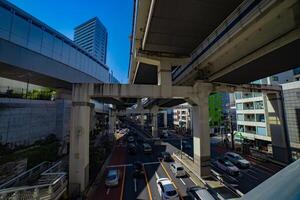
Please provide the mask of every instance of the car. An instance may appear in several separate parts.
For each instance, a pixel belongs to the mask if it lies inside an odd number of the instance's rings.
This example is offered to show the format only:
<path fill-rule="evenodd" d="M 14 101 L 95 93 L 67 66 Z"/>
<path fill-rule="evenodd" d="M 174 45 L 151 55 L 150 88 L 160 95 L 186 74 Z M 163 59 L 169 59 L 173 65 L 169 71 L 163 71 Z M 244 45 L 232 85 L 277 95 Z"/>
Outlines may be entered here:
<path fill-rule="evenodd" d="M 228 160 L 224 159 L 220 159 L 222 158 L 218 159 L 215 163 L 217 167 L 224 171 L 225 171 L 229 174 L 234 176 L 238 176 L 240 172 L 240 170 L 232 163 Z"/>
<path fill-rule="evenodd" d="M 151 145 L 147 143 L 143 143 L 143 152 L 146 153 L 151 153 L 152 151 L 152 149 Z"/>
<path fill-rule="evenodd" d="M 215 198 L 211 195 L 207 189 L 199 186 L 196 186 L 192 187 L 188 187 L 186 190 L 187 196 L 188 194 L 189 199 L 198 200 L 215 200 Z"/>
<path fill-rule="evenodd" d="M 155 182 L 157 183 L 157 187 L 159 192 L 159 194 L 162 200 L 179 200 L 179 196 L 172 182 L 167 178 L 160 178 Z"/>
<path fill-rule="evenodd" d="M 128 152 L 131 154 L 136 154 L 137 153 L 137 149 L 135 144 L 134 143 L 130 143 L 128 146 Z"/>
<path fill-rule="evenodd" d="M 175 174 L 175 177 L 181 177 L 186 176 L 186 173 L 183 167 L 180 163 L 171 163 L 170 166 L 171 171 Z"/>
<path fill-rule="evenodd" d="M 166 138 L 169 136 L 168 131 L 169 130 L 163 130 L 162 133 L 161 137 Z"/>
<path fill-rule="evenodd" d="M 135 161 L 133 164 L 133 176 L 136 178 L 141 177 L 143 174 L 144 176 L 143 163 L 139 161 Z"/>
<path fill-rule="evenodd" d="M 173 160 L 169 152 L 161 152 L 161 156 L 163 160 L 164 161 L 169 162 L 173 161 Z"/>
<path fill-rule="evenodd" d="M 129 142 L 134 142 L 135 140 L 133 136 L 129 136 L 127 140 Z"/>
<path fill-rule="evenodd" d="M 106 176 L 105 180 L 105 184 L 107 187 L 111 187 L 116 186 L 119 184 L 120 173 L 118 169 L 109 169 Z"/>
<path fill-rule="evenodd" d="M 238 154 L 233 152 L 227 152 L 226 154 L 225 152 L 224 158 L 227 159 L 234 164 L 239 167 L 244 168 L 249 168 L 250 166 L 250 162 L 248 161 Z"/>

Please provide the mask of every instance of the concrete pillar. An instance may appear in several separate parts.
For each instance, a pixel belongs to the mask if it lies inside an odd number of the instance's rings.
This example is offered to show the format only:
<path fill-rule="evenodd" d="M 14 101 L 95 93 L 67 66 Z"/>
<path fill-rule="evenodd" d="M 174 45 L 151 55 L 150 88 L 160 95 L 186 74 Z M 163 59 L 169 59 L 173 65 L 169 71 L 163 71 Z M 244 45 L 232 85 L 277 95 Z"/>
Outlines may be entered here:
<path fill-rule="evenodd" d="M 273 155 L 274 159 L 279 161 L 281 162 L 288 163 L 291 159 L 289 140 L 287 133 L 287 129 L 285 120 L 283 104 L 282 93 L 269 93 L 268 92 L 267 97 L 270 103 L 267 105 L 268 115 L 268 123 L 269 125 L 272 143 Z"/>
<path fill-rule="evenodd" d="M 210 176 L 210 145 L 209 122 L 209 109 L 208 98 L 212 88 L 211 84 L 201 83 L 202 84 L 197 84 L 193 87 L 197 87 L 196 92 L 191 99 L 192 109 L 192 129 L 193 137 L 194 159 L 194 163 L 198 172 L 200 177 L 205 177 Z"/>
<path fill-rule="evenodd" d="M 160 61 L 160 65 L 158 67 L 158 85 L 160 85 L 162 86 L 162 90 L 164 94 L 171 97 L 171 91 L 172 81 L 171 68 L 171 64 L 169 62 L 165 61 Z"/>
<path fill-rule="evenodd" d="M 163 112 L 164 116 L 164 128 L 167 128 L 168 126 L 167 113 L 167 111 L 165 111 Z"/>
<path fill-rule="evenodd" d="M 116 125 L 116 112 L 114 108 L 112 108 L 109 113 L 109 134 L 112 135 L 115 133 Z"/>
<path fill-rule="evenodd" d="M 74 84 L 73 87 L 72 101 L 71 118 L 70 148 L 69 161 L 69 190 L 71 198 L 79 194 L 85 190 L 88 184 L 89 172 L 89 143 L 90 121 L 90 96 L 93 90 L 93 84 Z"/>
<path fill-rule="evenodd" d="M 158 122 L 157 124 L 158 120 L 157 122 L 158 110 L 159 110 L 158 106 L 154 106 L 151 110 L 152 118 L 152 124 L 151 122 L 152 128 L 152 136 L 154 137 L 158 137 Z"/>

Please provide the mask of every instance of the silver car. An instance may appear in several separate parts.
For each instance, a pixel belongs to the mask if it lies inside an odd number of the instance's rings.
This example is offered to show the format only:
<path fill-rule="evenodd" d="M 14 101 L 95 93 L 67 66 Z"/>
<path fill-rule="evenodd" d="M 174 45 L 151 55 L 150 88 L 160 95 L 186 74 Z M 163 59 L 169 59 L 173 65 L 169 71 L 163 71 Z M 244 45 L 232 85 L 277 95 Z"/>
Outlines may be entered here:
<path fill-rule="evenodd" d="M 118 169 L 110 169 L 107 173 L 107 175 L 105 181 L 105 185 L 109 187 L 117 186 L 119 182 L 120 174 Z"/>
<path fill-rule="evenodd" d="M 228 160 L 234 164 L 239 167 L 246 168 L 250 167 L 250 162 L 248 161 L 238 154 L 233 152 L 227 152 L 226 154 L 225 152 L 224 158 Z"/>

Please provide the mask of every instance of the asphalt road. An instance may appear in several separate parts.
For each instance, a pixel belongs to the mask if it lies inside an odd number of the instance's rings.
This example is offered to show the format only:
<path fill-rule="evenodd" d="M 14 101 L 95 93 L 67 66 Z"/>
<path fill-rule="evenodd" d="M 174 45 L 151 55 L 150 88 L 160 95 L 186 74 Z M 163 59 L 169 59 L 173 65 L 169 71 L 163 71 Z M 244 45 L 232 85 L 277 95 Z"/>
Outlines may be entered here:
<path fill-rule="evenodd" d="M 131 155 L 128 153 L 126 162 L 129 164 L 134 163 L 134 161 L 141 161 L 144 165 L 144 170 L 145 176 L 135 179 L 134 179 L 132 175 L 133 171 L 133 167 L 131 165 L 126 167 L 125 188 L 123 199 L 127 200 L 138 199 L 151 199 L 155 200 L 160 198 L 157 187 L 156 182 L 157 178 L 169 178 L 174 184 L 178 192 L 182 199 L 187 199 L 186 194 L 186 187 L 196 186 L 188 176 L 180 178 L 176 178 L 169 168 L 170 162 L 165 162 L 160 160 L 160 152 L 165 151 L 169 151 L 171 154 L 174 148 L 166 143 L 161 144 L 152 144 L 152 148 L 153 152 L 150 154 L 144 154 L 142 150 L 141 144 L 137 144 L 139 148 L 137 155 Z"/>
<path fill-rule="evenodd" d="M 160 160 L 160 152 L 167 151 L 171 154 L 180 151 L 181 145 L 181 138 L 177 135 L 171 135 L 168 139 L 164 139 L 160 144 L 152 144 L 152 154 L 143 154 L 142 143 L 143 142 L 136 142 L 138 150 L 134 156 L 128 153 L 127 143 L 123 139 L 122 152 L 118 151 L 115 151 L 112 156 L 116 160 L 118 165 L 116 167 L 111 163 L 109 167 L 119 168 L 122 172 L 121 178 L 118 187 L 112 188 L 102 188 L 99 195 L 100 199 L 112 200 L 117 199 L 131 200 L 135 199 L 146 200 L 153 200 L 160 199 L 156 183 L 157 178 L 168 178 L 172 181 L 180 196 L 180 199 L 187 199 L 186 190 L 187 187 L 195 186 L 195 184 L 189 176 L 177 179 L 171 171 L 168 163 Z M 281 168 L 264 163 L 259 162 L 251 158 L 247 158 L 252 164 L 249 169 L 241 169 L 241 174 L 237 177 L 232 177 L 216 167 L 213 167 L 214 170 L 223 175 L 225 180 L 228 182 L 232 182 L 232 186 L 244 193 L 246 193 L 277 172 Z M 144 176 L 137 178 L 133 178 L 133 168 L 132 164 L 136 161 L 141 161 L 144 165 Z M 215 138 L 212 138 L 211 151 L 212 159 L 216 159 L 217 157 L 222 156 L 225 151 L 224 149 L 218 146 Z M 192 138 L 183 138 L 192 148 L 193 142 Z M 188 148 L 189 149 L 184 149 L 185 153 L 192 156 L 192 149 Z M 143 133 L 140 133 L 134 138 L 138 141 L 138 135 Z M 121 157 L 123 159 L 117 159 Z"/>

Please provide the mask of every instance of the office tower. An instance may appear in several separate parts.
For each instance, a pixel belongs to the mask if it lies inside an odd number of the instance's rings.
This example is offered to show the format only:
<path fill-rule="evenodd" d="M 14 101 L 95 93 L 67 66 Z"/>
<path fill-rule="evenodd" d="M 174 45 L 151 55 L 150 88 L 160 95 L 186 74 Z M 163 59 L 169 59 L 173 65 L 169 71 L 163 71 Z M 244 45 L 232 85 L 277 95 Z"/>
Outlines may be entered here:
<path fill-rule="evenodd" d="M 108 35 L 107 31 L 105 27 L 97 17 L 95 17 L 74 28 L 74 42 L 91 54 L 102 63 L 106 64 L 107 44 L 107 39 Z"/>

